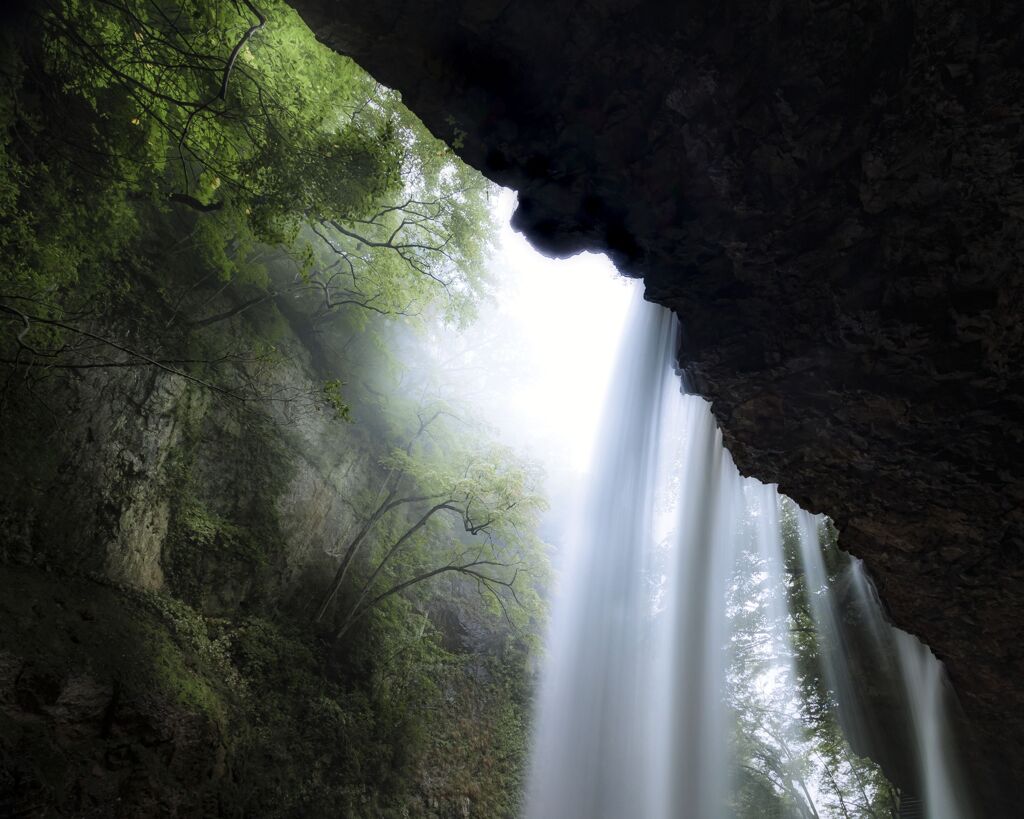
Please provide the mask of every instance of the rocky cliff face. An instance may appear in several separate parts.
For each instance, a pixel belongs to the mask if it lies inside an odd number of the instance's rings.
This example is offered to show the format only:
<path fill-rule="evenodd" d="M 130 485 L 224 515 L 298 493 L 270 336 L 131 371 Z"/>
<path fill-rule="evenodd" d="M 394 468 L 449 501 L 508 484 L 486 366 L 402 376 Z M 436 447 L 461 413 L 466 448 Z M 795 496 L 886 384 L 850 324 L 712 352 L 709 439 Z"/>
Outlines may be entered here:
<path fill-rule="evenodd" d="M 307 805 L 303 815 L 336 815 L 340 808 L 328 783 L 307 784 L 306 751 L 331 769 L 330 748 L 341 745 L 349 727 L 321 719 L 323 730 L 281 759 L 267 761 L 267 748 L 296 743 L 272 732 L 266 711 L 295 722 L 287 707 L 300 710 L 319 695 L 331 706 L 350 692 L 344 684 L 326 680 L 318 642 L 293 624 L 306 624 L 334 564 L 330 554 L 353 520 L 352 500 L 377 473 L 364 431 L 297 404 L 255 412 L 219 399 L 197 384 L 152 368 L 99 368 L 71 378 L 54 378 L 21 392 L 10 391 L 0 412 L 0 802 L 0 816 L 151 817 L 286 816 L 299 784 L 322 796 L 328 807 Z M 306 347 L 288 330 L 277 339 L 283 354 L 274 379 L 280 395 L 301 394 L 317 384 Z M 219 331 L 225 345 L 241 331 L 236 327 Z M 371 744 L 362 737 L 351 744 L 363 750 Z"/>
<path fill-rule="evenodd" d="M 1014 774 L 1024 768 L 1024 658 L 1019 639 L 1024 600 L 1024 332 L 1022 328 L 1024 233 L 1024 107 L 1024 6 L 998 0 L 836 0 L 741 0 L 676 3 L 473 0 L 298 0 L 294 4 L 324 41 L 355 58 L 380 80 L 401 90 L 408 105 L 476 167 L 521 194 L 516 223 L 537 246 L 553 254 L 605 249 L 629 275 L 645 277 L 648 297 L 675 310 L 683 326 L 681 360 L 690 388 L 710 398 L 740 469 L 779 486 L 804 506 L 833 516 L 841 530 L 841 546 L 867 560 L 896 623 L 922 636 L 947 664 L 974 725 L 976 753 L 989 774 L 990 815 L 1013 815 Z"/>
<path fill-rule="evenodd" d="M 128 599 L 111 588 L 63 576 L 58 583 L 38 572 L 0 565 L 0 579 L 5 591 L 0 607 L 5 626 L 0 633 L 0 816 L 115 816 L 131 819 L 158 816 L 220 816 L 216 793 L 230 782 L 226 762 L 225 714 L 220 708 L 216 692 L 186 664 L 166 624 L 138 599 Z"/>
<path fill-rule="evenodd" d="M 351 524 L 352 513 L 343 500 L 369 480 L 373 466 L 355 428 L 335 423 L 316 412 L 272 413 L 258 423 L 230 403 L 212 400 L 209 391 L 167 373 L 127 368 L 114 374 L 101 370 L 51 385 L 45 397 L 53 414 L 43 416 L 24 406 L 4 413 L 5 427 L 0 439 L 2 492 L 0 502 L 0 560 L 97 575 L 117 584 L 150 591 L 169 591 L 213 611 L 237 607 L 259 585 L 265 598 L 280 599 L 296 593 L 306 573 L 329 570 L 336 534 Z M 305 348 L 290 335 L 281 342 L 293 365 L 279 368 L 282 392 L 308 390 L 314 382 Z M 226 529 L 233 533 L 229 539 L 211 533 Z"/>

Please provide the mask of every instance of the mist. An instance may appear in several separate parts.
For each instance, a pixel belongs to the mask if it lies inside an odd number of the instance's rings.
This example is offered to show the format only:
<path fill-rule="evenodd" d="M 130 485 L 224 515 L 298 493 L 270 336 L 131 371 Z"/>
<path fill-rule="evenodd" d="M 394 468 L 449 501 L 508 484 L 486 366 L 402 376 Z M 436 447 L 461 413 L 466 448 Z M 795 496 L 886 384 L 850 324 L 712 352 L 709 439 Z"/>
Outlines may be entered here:
<path fill-rule="evenodd" d="M 475 322 L 464 328 L 439 325 L 430 332 L 428 350 L 438 369 L 447 379 L 446 389 L 474 408 L 506 444 L 544 467 L 549 501 L 548 527 L 558 527 L 571 502 L 573 491 L 589 472 L 597 429 L 611 382 L 613 363 L 622 335 L 631 295 L 642 283 L 620 275 L 606 255 L 581 253 L 568 259 L 552 259 L 538 252 L 509 223 L 517 201 L 515 192 L 503 189 L 492 203 L 492 214 L 499 226 L 497 242 L 489 263 L 495 290 L 491 303 L 483 305 Z"/>

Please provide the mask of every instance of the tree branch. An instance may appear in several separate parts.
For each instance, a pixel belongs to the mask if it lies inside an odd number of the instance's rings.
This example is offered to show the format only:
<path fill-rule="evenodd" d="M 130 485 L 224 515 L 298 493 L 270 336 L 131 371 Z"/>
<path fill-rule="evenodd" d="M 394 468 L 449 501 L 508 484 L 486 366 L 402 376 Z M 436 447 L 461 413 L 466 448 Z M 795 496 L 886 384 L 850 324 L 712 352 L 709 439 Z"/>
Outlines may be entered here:
<path fill-rule="evenodd" d="M 195 210 L 204 213 L 216 212 L 222 209 L 225 203 L 221 202 L 204 203 L 189 194 L 183 193 L 176 192 L 169 194 L 168 200 L 185 205 Z"/>
<path fill-rule="evenodd" d="M 377 595 L 365 604 L 356 607 L 336 634 L 335 639 L 341 639 L 354 623 L 360 619 L 369 611 L 385 599 L 399 593 L 412 586 L 445 573 L 457 573 L 472 577 L 483 583 L 499 602 L 504 607 L 499 595 L 490 588 L 490 583 L 509 588 L 518 603 L 513 587 L 519 573 L 517 568 L 511 580 L 504 580 L 487 575 L 474 568 L 480 566 L 509 567 L 496 561 L 478 561 L 457 565 L 450 564 L 423 572 L 391 587 Z"/>
<path fill-rule="evenodd" d="M 244 396 L 240 396 L 233 392 L 169 366 L 159 360 L 124 346 L 118 343 L 88 331 L 60 321 L 23 313 L 5 304 L 0 303 L 0 311 L 19 317 L 27 322 L 32 321 L 42 324 L 53 326 L 75 333 L 102 343 L 138 359 L 168 373 L 198 384 L 214 392 L 242 402 L 247 400 Z M 26 329 L 19 335 L 24 335 Z"/>

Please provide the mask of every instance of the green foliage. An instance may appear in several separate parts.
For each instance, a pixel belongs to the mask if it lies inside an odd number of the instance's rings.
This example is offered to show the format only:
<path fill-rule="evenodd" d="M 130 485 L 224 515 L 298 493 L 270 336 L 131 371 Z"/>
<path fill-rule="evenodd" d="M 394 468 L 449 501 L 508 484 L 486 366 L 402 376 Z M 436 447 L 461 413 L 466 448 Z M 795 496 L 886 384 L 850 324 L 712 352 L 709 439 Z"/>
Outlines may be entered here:
<path fill-rule="evenodd" d="M 351 62 L 327 50 L 311 47 L 311 37 L 295 13 L 283 3 L 270 0 L 259 7 L 184 0 L 174 10 L 135 0 L 98 4 L 67 1 L 47 16 L 51 64 L 67 73 L 67 90 L 75 92 L 100 118 L 113 120 L 120 148 L 131 147 L 135 166 L 149 167 L 152 194 L 165 182 L 178 197 L 192 197 L 195 205 L 217 208 L 209 224 L 248 229 L 250 240 L 287 244 L 306 212 L 330 216 L 359 214 L 398 183 L 396 163 L 389 153 L 390 136 L 386 127 L 375 133 L 344 126 L 347 112 L 366 97 L 370 81 Z"/>
<path fill-rule="evenodd" d="M 256 573 L 261 566 L 266 564 L 267 557 L 263 552 L 264 544 L 254 539 L 246 527 L 237 525 L 211 512 L 194 496 L 184 496 L 175 510 L 168 542 L 168 572 L 173 588 L 186 599 L 199 603 L 209 587 L 226 581 L 222 572 L 213 573 L 215 567 L 222 570 L 229 564 L 242 564 L 231 573 L 240 575 Z"/>
<path fill-rule="evenodd" d="M 226 595 L 229 590 L 241 588 L 258 597 L 269 594 L 272 584 L 269 580 L 279 567 L 284 539 L 274 503 L 295 469 L 278 428 L 250 417 L 244 426 L 234 427 L 230 414 L 226 417 L 209 412 L 209 402 L 192 400 L 181 401 L 183 438 L 170 457 L 165 493 L 171 510 L 163 563 L 170 587 L 189 604 L 220 609 L 238 601 Z M 226 464 L 208 454 L 213 447 L 233 454 L 234 461 Z M 244 481 L 244 491 L 226 492 L 222 481 Z"/>
<path fill-rule="evenodd" d="M 180 337 L 276 297 L 282 285 L 315 315 L 348 311 L 398 316 L 421 323 L 438 313 L 451 322 L 465 322 L 490 290 L 482 261 L 494 230 L 485 205 L 490 188 L 483 178 L 465 168 L 402 107 L 396 94 L 380 87 L 349 60 L 319 45 L 292 9 L 278 0 L 259 4 L 185 0 L 170 5 L 131 0 L 97 3 L 61 0 L 42 9 L 29 30 L 6 33 L 0 88 L 0 316 L 8 331 L 3 346 L 7 365 L 37 373 L 70 367 L 110 365 L 128 331 L 121 326 L 107 346 L 83 343 L 83 326 L 112 311 L 131 316 L 131 349 L 158 358 L 195 362 Z M 279 247 L 296 273 L 284 282 L 272 282 L 266 266 L 269 246 Z M 168 301 L 159 306 L 139 303 L 139 274 L 153 277 Z M 221 316 L 194 315 L 224 295 L 244 302 Z M 235 353 L 230 362 L 266 355 L 266 350 Z M 130 361 L 140 365 L 148 359 L 128 352 Z M 337 396 L 322 396 L 339 411 Z"/>
<path fill-rule="evenodd" d="M 510 643 L 500 656 L 481 663 L 479 658 L 467 658 L 450 670 L 447 682 L 451 690 L 453 719 L 444 723 L 430 737 L 428 758 L 443 775 L 427 779 L 426 804 L 472 805 L 471 815 L 511 819 L 520 815 L 520 800 L 524 785 L 524 762 L 527 754 L 529 691 L 524 688 L 520 665 L 526 660 L 522 648 Z"/>
<path fill-rule="evenodd" d="M 522 769 L 526 692 L 523 686 L 526 656 L 512 645 L 491 656 L 443 649 L 430 623 L 401 604 L 378 610 L 369 629 L 350 644 L 344 657 L 334 656 L 303 626 L 271 613 L 212 619 L 168 595 L 119 589 L 33 571 L 3 571 L 4 585 L 13 593 L 0 600 L 0 612 L 26 626 L 20 632 L 0 631 L 0 657 L 20 657 L 32 674 L 60 682 L 70 673 L 117 686 L 124 712 L 144 721 L 197 719 L 213 748 L 223 748 L 224 759 L 192 760 L 209 769 L 222 765 L 225 773 L 214 781 L 163 782 L 164 795 L 197 789 L 230 807 L 230 815 L 273 819 L 344 816 L 353 819 L 461 816 L 514 817 Z M 76 745 L 78 753 L 67 758 L 46 733 L 46 724 L 36 718 L 23 725 L 7 724 L 0 738 L 0 763 L 10 750 L 19 764 L 28 764 L 53 805 L 67 780 L 93 777 L 91 749 Z M 106 741 L 115 750 L 129 740 L 153 772 L 162 770 L 161 752 L 120 733 Z M 31 760 L 20 758 L 31 747 Z"/>
<path fill-rule="evenodd" d="M 0 632 L 0 654 L 19 656 L 52 674 L 59 682 L 72 670 L 119 689 L 124 702 L 163 701 L 178 712 L 198 714 L 218 730 L 226 729 L 232 717 L 231 704 L 240 684 L 222 644 L 210 639 L 203 618 L 179 601 L 153 593 L 116 589 L 80 579 L 58 578 L 36 572 L 2 568 L 4 586 L 9 592 L 2 605 L 4 616 L 17 618 L 25 628 Z"/>
<path fill-rule="evenodd" d="M 469 583 L 476 587 L 489 610 L 518 629 L 535 623 L 543 611 L 537 589 L 546 578 L 544 546 L 536 535 L 539 514 L 545 507 L 539 470 L 493 440 L 478 424 L 459 416 L 442 403 L 419 408 L 411 418 L 401 412 L 390 417 L 392 450 L 381 459 L 383 483 L 360 498 L 362 518 L 341 548 L 341 566 L 318 611 L 318 620 L 340 591 L 344 591 L 336 635 L 340 639 L 371 610 L 398 593 L 415 602 L 430 596 L 437 583 Z"/>
<path fill-rule="evenodd" d="M 729 650 L 727 700 L 734 718 L 733 746 L 739 763 L 732 782 L 731 807 L 735 817 L 893 816 L 892 788 L 877 764 L 852 752 L 839 722 L 836 694 L 825 685 L 824 656 L 836 647 L 823 644 L 808 604 L 807 576 L 802 567 L 795 505 L 785 500 L 780 511 L 786 569 L 783 588 L 773 588 L 762 559 L 752 547 L 741 552 L 730 588 L 729 618 L 733 636 Z M 828 521 L 823 526 L 826 566 L 832 587 L 847 562 L 835 546 L 835 530 Z M 776 610 L 787 612 L 781 620 L 772 612 L 774 599 Z"/>
<path fill-rule="evenodd" d="M 396 316 L 420 332 L 438 322 L 465 325 L 491 290 L 483 264 L 494 231 L 487 205 L 490 187 L 351 61 L 320 46 L 285 2 L 57 0 L 38 9 L 26 28 L 4 33 L 0 74 L 0 368 L 24 378 L 5 378 L 0 411 L 24 381 L 21 410 L 38 397 L 77 397 L 95 386 L 127 412 L 174 415 L 170 459 L 153 470 L 170 512 L 161 559 L 168 594 L 108 592 L 110 623 L 139 622 L 110 638 L 110 651 L 89 644 L 98 665 L 139 675 L 132 685 L 212 724 L 225 745 L 230 776 L 217 786 L 239 815 L 387 817 L 515 814 L 527 738 L 528 654 L 542 611 L 539 593 L 547 569 L 535 525 L 543 505 L 537 471 L 497 443 L 463 408 L 401 398 L 400 381 L 421 362 L 396 346 Z M 335 625 L 346 633 L 332 644 L 282 592 L 285 569 L 277 504 L 293 473 L 297 447 L 328 476 L 333 453 L 312 452 L 302 434 L 354 419 L 364 428 L 347 439 L 366 447 L 371 473 L 411 501 L 378 518 L 341 590 Z M 487 637 L 487 645 L 451 645 L 438 608 Z M 371 516 L 377 496 L 371 488 L 344 498 L 363 521 Z M 383 406 L 371 401 L 372 383 L 384 387 Z M 301 586 L 302 595 L 320 591 L 322 578 Z M 166 400 L 149 402 L 145 391 L 166 390 Z M 415 428 L 436 411 L 424 435 Z M 32 390 L 43 376 L 51 392 Z"/>
<path fill-rule="evenodd" d="M 324 397 L 327 404 L 333 412 L 335 420 L 351 421 L 351 407 L 342 399 L 342 388 L 345 384 L 339 379 L 332 379 L 325 382 L 323 387 Z"/>
<path fill-rule="evenodd" d="M 74 155 L 68 148 L 67 120 L 55 128 L 50 95 L 59 93 L 60 77 L 48 77 L 37 85 L 28 78 L 37 76 L 12 41 L 19 31 L 4 31 L 3 64 L 0 76 L 0 257 L 3 261 L 0 276 L 5 301 L 13 297 L 49 316 L 56 312 L 55 301 L 74 286 L 76 304 L 103 298 L 104 291 L 120 287 L 108 267 L 125 249 L 138 228 L 138 219 L 127 197 L 139 175 L 133 164 L 106 150 L 95 156 Z M 72 120 L 83 113 L 73 104 L 56 114 L 61 119 Z M 33 340 L 44 343 L 52 340 L 53 332 L 40 328 Z M 97 123 L 85 115 L 82 129 L 87 133 L 95 130 Z"/>
<path fill-rule="evenodd" d="M 348 645 L 341 672 L 330 672 L 332 661 L 322 645 L 293 624 L 254 617 L 223 626 L 238 673 L 254 696 L 247 699 L 234 756 L 239 763 L 241 806 L 263 816 L 430 817 L 455 815 L 468 803 L 472 815 L 512 817 L 524 758 L 523 701 L 512 692 L 513 680 L 522 680 L 522 655 L 505 657 L 500 672 L 479 680 L 479 656 L 453 654 L 441 648 L 429 621 L 411 614 L 407 606 L 398 601 L 377 611 L 366 631 Z"/>

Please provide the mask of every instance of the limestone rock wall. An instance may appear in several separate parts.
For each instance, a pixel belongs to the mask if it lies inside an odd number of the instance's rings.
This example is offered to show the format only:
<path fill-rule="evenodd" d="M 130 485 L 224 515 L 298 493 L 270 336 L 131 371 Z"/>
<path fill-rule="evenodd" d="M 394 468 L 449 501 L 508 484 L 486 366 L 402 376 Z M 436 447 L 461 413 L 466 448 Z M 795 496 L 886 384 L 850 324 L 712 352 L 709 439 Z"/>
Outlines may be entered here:
<path fill-rule="evenodd" d="M 311 587 L 318 590 L 332 571 L 332 554 L 352 522 L 351 498 L 373 475 L 376 467 L 361 430 L 300 407 L 277 411 L 273 404 L 251 411 L 177 376 L 149 368 L 99 369 L 82 378 L 56 380 L 24 398 L 24 405 L 6 407 L 0 441 L 2 491 L 0 495 L 1 562 L 88 574 L 134 589 L 172 592 L 206 612 L 231 611 L 255 594 L 285 602 L 301 600 Z M 315 389 L 316 381 L 308 366 L 308 353 L 293 335 L 279 342 L 289 363 L 281 366 L 277 386 L 284 393 Z M 44 402 L 50 413 L 33 412 L 35 399 Z"/>

